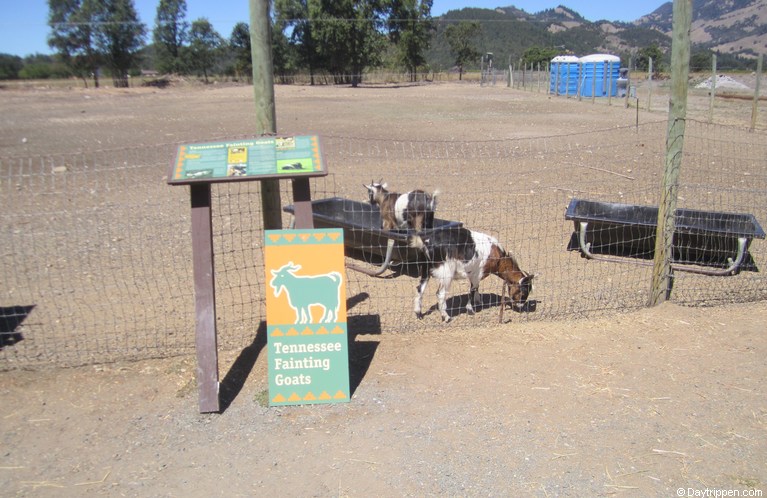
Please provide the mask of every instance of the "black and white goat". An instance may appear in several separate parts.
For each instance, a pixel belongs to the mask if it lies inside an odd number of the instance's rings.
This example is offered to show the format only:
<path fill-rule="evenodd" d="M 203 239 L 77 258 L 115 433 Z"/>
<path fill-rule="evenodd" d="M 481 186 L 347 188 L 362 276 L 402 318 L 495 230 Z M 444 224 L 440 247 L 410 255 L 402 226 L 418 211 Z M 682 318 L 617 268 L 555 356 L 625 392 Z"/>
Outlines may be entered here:
<path fill-rule="evenodd" d="M 503 248 L 493 236 L 461 227 L 451 227 L 434 230 L 427 230 L 409 237 L 410 246 L 421 250 L 425 256 L 425 261 L 420 264 L 420 279 L 415 300 L 415 314 L 422 319 L 422 300 L 430 275 L 439 280 L 439 287 L 437 293 L 440 312 L 444 321 L 449 321 L 450 317 L 446 309 L 446 296 L 454 279 L 468 279 L 470 283 L 469 300 L 466 308 L 468 313 L 474 314 L 474 305 L 480 305 L 479 282 L 490 274 L 498 276 L 509 286 L 509 291 L 513 306 L 520 310 L 525 304 L 532 290 L 533 275 L 522 271 L 514 257 Z"/>
<path fill-rule="evenodd" d="M 422 190 L 415 190 L 402 194 L 388 191 L 386 183 L 371 181 L 371 185 L 364 185 L 368 191 L 370 203 L 380 209 L 383 230 L 404 229 L 410 228 L 417 231 L 433 228 L 438 191 L 430 195 Z"/>

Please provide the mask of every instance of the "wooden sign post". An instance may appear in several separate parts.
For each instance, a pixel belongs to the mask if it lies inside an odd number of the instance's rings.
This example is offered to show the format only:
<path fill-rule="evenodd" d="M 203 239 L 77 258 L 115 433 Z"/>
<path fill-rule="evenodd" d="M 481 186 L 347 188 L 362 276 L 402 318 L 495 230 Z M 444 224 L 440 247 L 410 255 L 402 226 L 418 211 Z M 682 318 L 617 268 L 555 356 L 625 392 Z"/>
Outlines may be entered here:
<path fill-rule="evenodd" d="M 195 331 L 197 359 L 197 375 L 200 413 L 220 412 L 216 318 L 214 261 L 212 233 L 211 183 L 289 179 L 293 180 L 296 228 L 313 228 L 309 181 L 310 177 L 327 176 L 319 138 L 319 136 L 263 136 L 250 139 L 180 145 L 168 175 L 168 185 L 190 185 L 192 216 L 192 239 L 195 294 Z"/>

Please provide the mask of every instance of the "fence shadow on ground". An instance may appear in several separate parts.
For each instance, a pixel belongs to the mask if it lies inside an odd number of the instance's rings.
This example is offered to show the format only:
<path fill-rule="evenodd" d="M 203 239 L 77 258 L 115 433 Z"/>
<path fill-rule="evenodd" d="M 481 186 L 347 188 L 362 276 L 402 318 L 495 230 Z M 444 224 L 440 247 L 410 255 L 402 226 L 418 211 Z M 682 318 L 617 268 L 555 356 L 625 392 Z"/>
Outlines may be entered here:
<path fill-rule="evenodd" d="M 4 211 L 0 213 L 4 322 L 0 337 L 0 370 L 54 364 L 70 366 L 187 354 L 195 351 L 193 256 L 189 239 L 190 215 L 188 193 L 158 181 L 175 146 L 164 145 L 52 156 L 0 158 Z M 653 266 L 634 256 L 621 264 L 585 259 L 573 250 L 573 222 L 566 219 L 566 209 L 573 199 L 641 206 L 658 206 L 658 185 L 665 158 L 665 120 L 636 126 L 572 132 L 565 135 L 470 141 L 399 140 L 334 136 L 323 137 L 323 152 L 334 173 L 311 180 L 313 199 L 359 199 L 364 182 L 386 176 L 395 191 L 440 190 L 439 217 L 496 237 L 536 279 L 529 313 L 508 312 L 503 323 L 578 318 L 647 306 Z M 212 191 L 218 333 L 218 347 L 239 356 L 224 377 L 220 398 L 226 408 L 239 394 L 266 344 L 265 332 L 252 333 L 266 315 L 263 263 L 263 223 L 260 182 L 217 183 Z M 751 214 L 764 224 L 767 186 L 767 142 L 763 133 L 688 120 L 678 208 L 711 212 Z M 445 327 L 436 312 L 418 321 L 412 309 L 418 277 L 417 265 L 396 260 L 375 279 L 368 274 L 380 270 L 387 246 L 360 236 L 363 253 L 347 251 L 347 312 L 353 384 L 361 381 L 376 350 L 374 334 L 403 333 Z M 767 299 L 767 245 L 762 238 L 747 247 L 746 271 L 724 278 L 677 272 L 671 297 L 678 304 L 700 306 Z M 475 317 L 465 315 L 467 284 L 456 281 L 450 293 L 457 326 L 480 327 L 498 324 L 501 283 L 491 276 L 480 286 L 484 301 Z M 434 279 L 425 293 L 424 310 L 436 305 Z M 290 185 L 283 181 L 279 193 L 284 207 L 293 201 Z M 34 303 L 34 321 L 25 317 L 33 308 L 15 309 L 17 303 Z M 635 236 L 628 247 L 645 247 L 648 238 Z M 599 239 L 613 246 L 612 232 L 605 228 Z M 351 206 L 339 221 L 356 218 Z M 350 271 L 351 264 L 370 272 Z"/>

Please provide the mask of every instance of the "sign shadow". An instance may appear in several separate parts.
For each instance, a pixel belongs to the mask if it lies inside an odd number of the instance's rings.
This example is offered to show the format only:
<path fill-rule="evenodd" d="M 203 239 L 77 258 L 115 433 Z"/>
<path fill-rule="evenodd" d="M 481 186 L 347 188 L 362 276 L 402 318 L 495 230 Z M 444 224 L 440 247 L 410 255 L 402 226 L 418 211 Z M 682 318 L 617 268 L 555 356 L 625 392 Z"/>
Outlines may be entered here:
<path fill-rule="evenodd" d="M 358 340 L 358 335 L 381 335 L 381 323 L 379 315 L 356 315 L 347 317 L 349 348 L 349 361 L 350 391 L 352 395 L 361 382 L 369 368 L 378 346 L 379 341 L 363 340 Z M 219 393 L 220 413 L 224 413 L 241 392 L 259 357 L 266 347 L 267 343 L 267 321 L 260 321 L 253 342 L 242 350 L 225 375 L 219 386 Z M 352 308 L 369 297 L 366 292 L 347 298 L 347 308 Z"/>
<path fill-rule="evenodd" d="M 24 339 L 22 334 L 16 330 L 34 309 L 35 305 L 29 305 L 25 306 L 17 305 L 19 306 L 0 307 L 0 352 L 7 346 L 13 346 Z"/>
<path fill-rule="evenodd" d="M 266 321 L 260 321 L 256 334 L 252 343 L 241 351 L 220 384 L 219 393 L 220 413 L 224 413 L 241 391 L 257 360 L 261 352 L 265 347 L 267 343 L 267 338 L 266 334 L 267 328 Z"/>

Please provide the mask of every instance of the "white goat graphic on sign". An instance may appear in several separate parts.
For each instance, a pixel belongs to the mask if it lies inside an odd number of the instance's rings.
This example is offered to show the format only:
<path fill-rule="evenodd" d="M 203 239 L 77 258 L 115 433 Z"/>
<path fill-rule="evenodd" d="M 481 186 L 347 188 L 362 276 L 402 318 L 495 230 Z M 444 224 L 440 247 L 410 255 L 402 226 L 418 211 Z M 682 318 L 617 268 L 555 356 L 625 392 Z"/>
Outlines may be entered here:
<path fill-rule="evenodd" d="M 298 276 L 294 273 L 301 269 L 301 265 L 296 265 L 291 261 L 277 270 L 271 270 L 272 278 L 270 282 L 275 297 L 279 297 L 283 290 L 285 290 L 289 305 L 297 315 L 294 323 L 308 324 L 311 320 L 310 306 L 321 306 L 324 310 L 320 322 L 326 323 L 337 321 L 341 298 L 340 293 L 342 278 L 341 274 L 337 272 L 310 276 Z"/>

